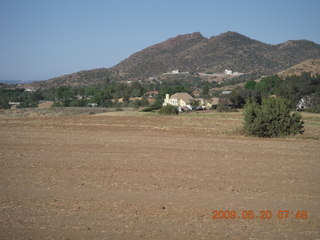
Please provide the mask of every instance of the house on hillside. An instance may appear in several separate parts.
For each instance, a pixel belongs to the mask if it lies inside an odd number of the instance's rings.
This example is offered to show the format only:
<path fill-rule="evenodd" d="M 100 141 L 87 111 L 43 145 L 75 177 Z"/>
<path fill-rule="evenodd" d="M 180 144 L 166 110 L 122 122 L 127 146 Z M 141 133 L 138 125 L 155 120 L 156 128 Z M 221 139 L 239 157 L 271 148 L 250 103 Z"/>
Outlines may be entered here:
<path fill-rule="evenodd" d="M 186 92 L 181 92 L 183 93 L 176 93 L 170 96 L 168 95 L 170 94 L 166 94 L 166 98 L 164 100 L 163 106 L 167 106 L 168 104 L 174 106 L 178 107 L 179 112 L 180 111 L 203 110 L 211 109 L 212 105 L 211 101 L 203 98 L 194 98 Z"/>
<path fill-rule="evenodd" d="M 195 99 L 187 93 L 185 92 L 181 92 L 183 93 L 176 93 L 172 95 L 169 98 L 169 94 L 166 94 L 166 98 L 164 100 L 163 106 L 171 105 L 174 106 L 178 107 L 178 110 L 181 111 L 181 109 L 185 108 L 185 107 L 191 110 L 192 110 L 191 102 Z"/>

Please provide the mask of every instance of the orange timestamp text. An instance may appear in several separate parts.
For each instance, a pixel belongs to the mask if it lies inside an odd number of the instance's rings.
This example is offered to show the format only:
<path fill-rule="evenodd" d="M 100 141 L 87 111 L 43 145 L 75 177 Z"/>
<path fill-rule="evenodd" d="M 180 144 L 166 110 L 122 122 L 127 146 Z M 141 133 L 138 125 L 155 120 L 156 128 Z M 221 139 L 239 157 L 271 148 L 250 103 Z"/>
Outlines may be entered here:
<path fill-rule="evenodd" d="M 308 217 L 308 212 L 305 210 L 299 210 L 295 211 L 283 210 L 274 211 L 268 210 L 261 210 L 257 211 L 251 210 L 245 210 L 237 212 L 238 211 L 232 210 L 213 210 L 212 213 L 211 219 L 270 219 L 274 218 L 281 219 L 307 219 Z"/>

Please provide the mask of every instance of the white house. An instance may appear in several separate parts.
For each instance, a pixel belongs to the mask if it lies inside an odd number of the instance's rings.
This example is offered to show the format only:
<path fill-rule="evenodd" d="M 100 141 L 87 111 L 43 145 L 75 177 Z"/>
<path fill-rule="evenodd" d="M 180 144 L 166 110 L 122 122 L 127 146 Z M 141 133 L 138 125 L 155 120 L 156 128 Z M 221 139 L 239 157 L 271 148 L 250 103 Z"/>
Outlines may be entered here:
<path fill-rule="evenodd" d="M 164 100 L 163 106 L 171 105 L 174 106 L 178 107 L 178 108 L 180 112 L 182 107 L 186 107 L 191 110 L 192 110 L 191 102 L 195 99 L 187 93 L 185 92 L 181 92 L 183 93 L 176 93 L 172 95 L 169 98 L 169 94 L 166 94 L 166 98 Z"/>
<path fill-rule="evenodd" d="M 164 100 L 163 106 L 167 106 L 168 104 L 177 107 L 179 111 L 186 110 L 193 110 L 193 107 L 198 110 L 201 109 L 209 109 L 213 106 L 212 105 L 211 101 L 203 99 L 204 98 L 194 98 L 187 93 L 185 92 L 181 92 L 183 93 L 176 93 L 170 96 L 168 95 L 170 94 L 166 94 L 166 98 Z M 195 101 L 196 101 L 198 106 L 194 106 L 192 103 Z"/>

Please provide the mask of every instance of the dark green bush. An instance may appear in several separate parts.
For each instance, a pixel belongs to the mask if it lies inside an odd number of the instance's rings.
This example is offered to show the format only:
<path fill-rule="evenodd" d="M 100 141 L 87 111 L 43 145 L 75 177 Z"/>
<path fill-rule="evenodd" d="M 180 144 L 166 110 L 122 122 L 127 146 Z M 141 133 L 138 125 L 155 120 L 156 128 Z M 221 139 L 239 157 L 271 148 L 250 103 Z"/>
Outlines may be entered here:
<path fill-rule="evenodd" d="M 52 108 L 57 107 L 64 107 L 62 103 L 60 102 L 54 102 L 51 106 Z"/>
<path fill-rule="evenodd" d="M 290 135 L 301 134 L 304 132 L 303 122 L 301 119 L 301 115 L 297 113 L 290 114 L 290 103 L 288 100 L 281 98 L 270 98 L 266 99 L 263 99 L 261 105 L 251 102 L 246 105 L 244 111 L 244 128 L 247 134 L 252 136 L 263 137 L 277 137 Z"/>
<path fill-rule="evenodd" d="M 224 104 L 218 104 L 216 108 L 217 112 L 231 112 L 232 111 L 231 107 Z"/>
<path fill-rule="evenodd" d="M 164 106 L 160 108 L 159 113 L 162 114 L 175 114 L 177 115 L 179 113 L 177 108 L 171 105 L 166 105 L 168 106 Z"/>

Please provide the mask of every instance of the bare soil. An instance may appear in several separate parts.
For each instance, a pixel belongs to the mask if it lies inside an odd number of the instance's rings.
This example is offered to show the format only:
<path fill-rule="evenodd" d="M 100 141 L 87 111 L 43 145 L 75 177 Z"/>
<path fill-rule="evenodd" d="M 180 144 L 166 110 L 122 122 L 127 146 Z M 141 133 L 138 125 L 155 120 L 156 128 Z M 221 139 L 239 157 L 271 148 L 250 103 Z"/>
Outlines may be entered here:
<path fill-rule="evenodd" d="M 241 113 L 220 114 L 213 112 L 196 113 L 178 116 L 163 116 L 133 112 L 112 112 L 95 114 L 67 116 L 63 114 L 21 114 L 15 116 L 13 111 L 0 114 L 0 239 L 320 239 L 320 173 L 320 120 L 317 114 L 304 114 L 306 125 L 306 135 L 279 139 L 266 139 L 245 137 L 238 134 L 242 121 Z M 237 219 L 211 219 L 213 210 L 233 210 L 237 212 Z M 241 212 L 251 210 L 255 213 L 254 219 L 242 219 Z M 276 218 L 278 210 L 289 210 L 289 217 L 285 219 Z M 270 210 L 273 215 L 270 219 L 260 219 L 261 210 Z M 306 219 L 295 218 L 298 210 L 305 210 L 309 214 Z"/>

